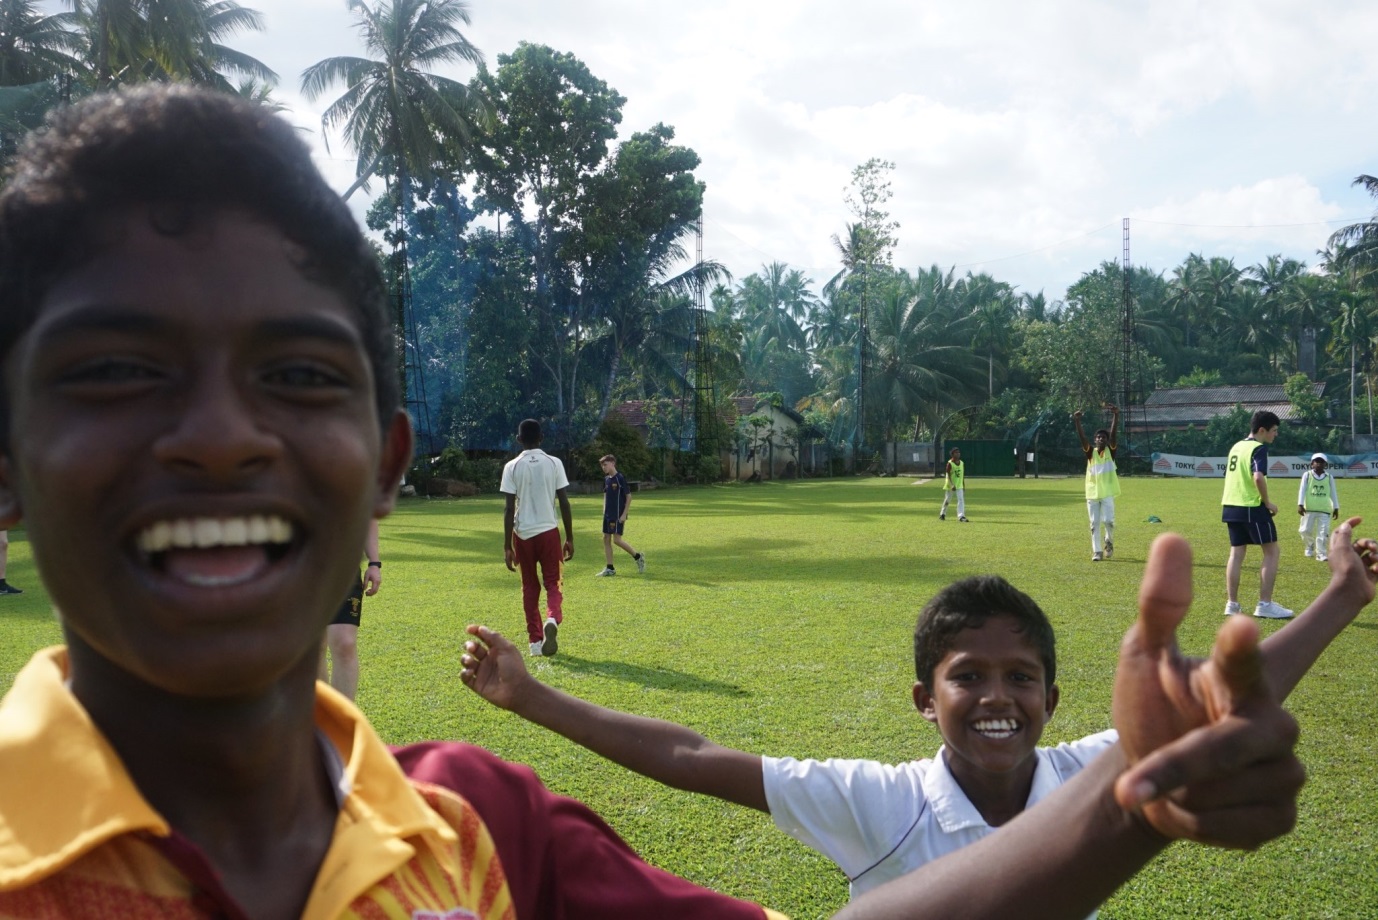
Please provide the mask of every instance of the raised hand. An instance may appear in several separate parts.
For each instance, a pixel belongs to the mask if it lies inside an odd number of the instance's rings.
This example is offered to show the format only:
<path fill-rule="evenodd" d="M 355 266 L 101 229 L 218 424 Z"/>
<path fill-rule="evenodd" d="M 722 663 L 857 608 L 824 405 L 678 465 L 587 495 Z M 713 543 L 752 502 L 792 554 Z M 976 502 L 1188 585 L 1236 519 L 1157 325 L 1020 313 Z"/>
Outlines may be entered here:
<path fill-rule="evenodd" d="M 533 680 L 527 671 L 519 649 L 499 633 L 485 626 L 470 624 L 465 631 L 476 638 L 465 642 L 465 652 L 461 657 L 462 670 L 459 677 L 463 683 L 487 701 L 504 709 L 514 710 L 520 702 L 525 689 Z"/>
<path fill-rule="evenodd" d="M 1290 830 L 1295 823 L 1297 794 L 1306 777 L 1293 751 L 1298 726 L 1275 699 L 1265 678 L 1256 625 L 1246 617 L 1231 617 L 1221 626 L 1210 660 L 1183 657 L 1176 645 L 1175 630 L 1187 613 L 1191 598 L 1191 551 L 1184 538 L 1164 534 L 1153 543 L 1141 587 L 1138 620 L 1125 637 L 1115 684 L 1114 717 L 1130 767 L 1115 783 L 1116 800 L 1125 808 L 1138 809 L 1147 823 L 1165 837 L 1250 849 Z"/>

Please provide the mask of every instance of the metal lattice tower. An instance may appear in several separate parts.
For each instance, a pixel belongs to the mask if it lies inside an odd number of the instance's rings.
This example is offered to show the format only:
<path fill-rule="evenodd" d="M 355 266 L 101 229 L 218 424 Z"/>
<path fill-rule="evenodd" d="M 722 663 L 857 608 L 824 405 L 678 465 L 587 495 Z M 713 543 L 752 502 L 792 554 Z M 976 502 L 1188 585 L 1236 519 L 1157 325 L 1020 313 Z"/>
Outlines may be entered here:
<path fill-rule="evenodd" d="M 434 454 L 436 450 L 426 390 L 424 363 L 421 359 L 406 239 L 403 233 L 399 250 L 398 286 L 395 296 L 397 317 L 402 333 L 402 384 L 404 389 L 405 407 L 418 434 L 415 450 L 417 454 Z"/>
<path fill-rule="evenodd" d="M 1131 401 L 1132 361 L 1134 337 L 1134 326 L 1132 284 L 1132 268 L 1130 254 L 1130 218 L 1124 218 L 1122 224 L 1123 259 L 1122 266 L 1123 289 L 1122 330 L 1122 412 L 1128 413 Z"/>
<path fill-rule="evenodd" d="M 716 397 L 713 378 L 707 315 L 707 295 L 703 272 L 704 256 L 703 218 L 701 213 L 696 226 L 696 264 L 699 271 L 694 287 L 694 344 L 692 395 L 692 423 L 690 449 L 698 457 L 717 456 L 719 450 Z"/>

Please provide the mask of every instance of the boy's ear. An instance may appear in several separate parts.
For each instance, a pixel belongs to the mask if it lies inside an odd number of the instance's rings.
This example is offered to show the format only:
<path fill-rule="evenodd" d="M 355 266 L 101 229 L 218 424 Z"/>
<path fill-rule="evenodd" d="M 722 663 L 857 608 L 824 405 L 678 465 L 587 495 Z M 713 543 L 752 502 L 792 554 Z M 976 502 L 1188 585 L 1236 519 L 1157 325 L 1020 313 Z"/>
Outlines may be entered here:
<path fill-rule="evenodd" d="M 19 524 L 23 516 L 17 491 L 13 487 L 11 476 L 10 461 L 7 455 L 0 455 L 0 530 L 7 530 Z"/>
<path fill-rule="evenodd" d="M 410 418 L 404 410 L 397 409 L 382 433 L 381 457 L 379 465 L 374 517 L 380 518 L 390 514 L 395 505 L 398 487 L 413 457 L 414 437 Z"/>
<path fill-rule="evenodd" d="M 1045 709 L 1047 720 L 1051 720 L 1060 698 L 1060 693 L 1058 685 L 1054 684 L 1047 691 L 1045 703 Z"/>
<path fill-rule="evenodd" d="M 915 681 L 912 692 L 914 705 L 924 719 L 936 724 L 938 718 L 934 698 L 922 681 Z"/>

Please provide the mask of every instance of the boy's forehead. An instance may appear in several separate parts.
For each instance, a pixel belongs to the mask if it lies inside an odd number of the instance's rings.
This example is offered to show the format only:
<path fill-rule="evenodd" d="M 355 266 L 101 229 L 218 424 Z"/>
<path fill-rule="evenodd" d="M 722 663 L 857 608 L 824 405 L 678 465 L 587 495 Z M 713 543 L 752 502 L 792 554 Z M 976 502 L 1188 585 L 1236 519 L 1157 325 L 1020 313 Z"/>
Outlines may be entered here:
<path fill-rule="evenodd" d="M 1042 665 L 1042 652 L 1027 629 L 1023 628 L 1019 620 L 1007 614 L 996 614 L 989 616 L 980 626 L 969 626 L 959 631 L 953 638 L 951 645 L 940 663 L 945 663 L 959 656 L 998 656 L 1005 657 L 1026 656 Z"/>

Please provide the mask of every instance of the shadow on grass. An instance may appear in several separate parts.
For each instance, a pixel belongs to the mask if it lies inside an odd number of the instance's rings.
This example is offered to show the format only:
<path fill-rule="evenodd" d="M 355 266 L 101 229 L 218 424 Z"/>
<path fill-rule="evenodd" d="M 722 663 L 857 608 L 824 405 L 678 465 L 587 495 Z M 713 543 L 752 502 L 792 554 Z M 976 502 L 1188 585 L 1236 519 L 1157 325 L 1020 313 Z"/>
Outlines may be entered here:
<path fill-rule="evenodd" d="M 596 660 L 561 654 L 545 660 L 552 666 L 563 667 L 574 672 L 597 675 L 641 686 L 659 689 L 713 694 L 722 696 L 741 697 L 750 696 L 746 691 L 735 685 L 707 679 L 664 668 L 649 668 L 618 661 Z"/>

